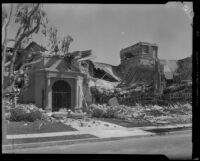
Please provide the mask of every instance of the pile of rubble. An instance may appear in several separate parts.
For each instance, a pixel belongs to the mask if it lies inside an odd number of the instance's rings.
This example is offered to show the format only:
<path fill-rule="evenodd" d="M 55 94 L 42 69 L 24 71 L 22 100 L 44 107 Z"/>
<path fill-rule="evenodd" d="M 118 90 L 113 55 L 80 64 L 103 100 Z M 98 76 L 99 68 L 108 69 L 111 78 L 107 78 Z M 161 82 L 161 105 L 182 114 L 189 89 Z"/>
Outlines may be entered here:
<path fill-rule="evenodd" d="M 192 119 L 192 107 L 190 103 L 182 104 L 178 103 L 174 105 L 167 106 L 149 105 L 143 106 L 139 104 L 136 104 L 136 106 L 130 106 L 132 107 L 122 105 L 116 106 L 98 105 L 94 105 L 94 104 L 90 106 L 90 110 L 92 117 L 109 118 L 113 118 L 125 120 L 129 121 L 140 120 L 146 120 L 153 123 L 191 123 Z"/>
<path fill-rule="evenodd" d="M 103 105 L 97 104 L 93 104 L 88 107 L 88 112 L 77 111 L 75 112 L 65 109 L 61 109 L 57 112 L 48 112 L 40 108 L 39 108 L 32 104 L 19 104 L 14 108 L 9 100 L 4 100 L 5 108 L 6 119 L 12 121 L 33 121 L 37 120 L 49 121 L 62 122 L 68 125 L 75 124 L 74 126 L 85 127 L 85 126 L 89 127 L 94 126 L 100 126 L 100 124 L 96 122 L 93 122 L 92 118 L 112 118 L 124 120 L 128 121 L 141 120 L 146 120 L 153 123 L 161 123 L 165 124 L 178 123 L 192 123 L 192 107 L 190 103 L 181 104 L 179 103 L 172 105 L 167 106 L 149 105 L 145 105 L 137 104 L 134 106 L 130 106 L 120 105 L 116 102 L 113 104 L 108 105 L 104 104 Z"/>
<path fill-rule="evenodd" d="M 192 108 L 191 104 L 188 103 L 184 104 L 177 103 L 177 104 L 169 106 L 164 106 L 159 108 L 160 115 L 155 116 L 155 115 L 149 114 L 144 118 L 150 121 L 150 122 L 161 123 L 191 123 L 192 121 Z M 151 109 L 147 109 L 150 111 L 153 112 Z M 152 108 L 155 109 L 155 106 Z"/>
<path fill-rule="evenodd" d="M 82 110 L 74 112 L 69 109 L 70 110 L 65 109 L 61 109 L 57 112 L 54 112 L 48 113 L 56 122 L 60 122 L 64 124 L 72 127 L 76 129 L 88 127 L 91 128 L 115 128 L 119 126 L 113 124 L 102 122 L 104 121 L 97 120 L 93 118 L 91 118 L 89 114 L 81 111 Z"/>
<path fill-rule="evenodd" d="M 117 127 L 119 128 L 120 126 L 114 124 L 108 123 L 106 123 L 102 121 L 91 118 L 89 118 L 85 117 L 87 118 L 78 119 L 68 118 L 64 118 L 59 121 L 66 125 L 70 126 L 76 129 L 85 128 L 96 128 L 105 129 L 110 128 L 108 129 L 113 128 L 117 128 Z"/>
<path fill-rule="evenodd" d="M 52 112 L 50 113 L 52 117 L 56 118 L 57 119 L 71 118 L 74 119 L 81 119 L 85 117 L 87 113 L 86 112 L 82 112 L 82 110 L 76 110 L 76 112 L 74 112 L 69 109 L 64 108 L 62 109 L 61 109 L 57 112 Z"/>
<path fill-rule="evenodd" d="M 186 81 L 188 82 L 176 83 L 175 83 L 171 85 L 166 88 L 165 88 L 163 92 L 165 93 L 163 94 L 176 92 L 178 91 L 189 90 L 193 89 L 192 88 L 192 81 Z"/>

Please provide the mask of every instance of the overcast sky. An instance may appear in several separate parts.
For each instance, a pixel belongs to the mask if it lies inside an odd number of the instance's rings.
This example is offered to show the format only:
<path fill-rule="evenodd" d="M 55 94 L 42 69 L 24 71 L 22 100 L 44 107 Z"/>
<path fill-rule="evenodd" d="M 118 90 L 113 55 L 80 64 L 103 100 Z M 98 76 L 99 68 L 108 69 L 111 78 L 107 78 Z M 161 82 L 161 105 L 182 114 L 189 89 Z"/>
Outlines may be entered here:
<path fill-rule="evenodd" d="M 68 34 L 72 36 L 74 40 L 70 47 L 70 51 L 79 50 L 86 50 L 91 49 L 93 53 L 97 58 L 94 60 L 101 62 L 117 65 L 120 63 L 120 58 L 119 53 L 121 49 L 132 45 L 140 41 L 155 43 L 158 45 L 158 57 L 162 59 L 169 59 L 171 60 L 184 58 L 192 54 L 192 29 L 191 25 L 192 20 L 187 15 L 181 7 L 181 5 L 174 4 L 170 5 L 137 5 L 131 4 L 127 5 L 123 4 L 44 4 L 44 10 L 46 11 L 50 24 L 58 28 L 58 35 L 61 37 Z M 45 39 L 40 34 L 35 40 L 40 44 L 44 45 Z M 14 34 L 14 30 L 12 30 L 9 34 L 10 35 Z M 192 3 L 186 3 L 191 7 L 192 7 Z"/>

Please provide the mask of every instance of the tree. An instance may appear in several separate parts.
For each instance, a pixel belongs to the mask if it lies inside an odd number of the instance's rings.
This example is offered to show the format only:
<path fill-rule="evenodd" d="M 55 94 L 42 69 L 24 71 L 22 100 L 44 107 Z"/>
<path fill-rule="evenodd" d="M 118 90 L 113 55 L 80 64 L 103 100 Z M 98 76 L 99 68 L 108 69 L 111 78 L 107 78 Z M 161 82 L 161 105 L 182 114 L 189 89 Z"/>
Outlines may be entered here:
<path fill-rule="evenodd" d="M 68 54 L 70 44 L 71 44 L 72 41 L 73 43 L 73 38 L 72 37 L 68 35 L 69 36 L 65 36 L 62 41 L 61 50 L 62 52 Z"/>
<path fill-rule="evenodd" d="M 58 31 L 56 27 L 52 27 L 52 26 L 48 29 L 43 31 L 43 35 L 44 33 L 45 37 L 46 35 L 49 41 L 48 47 L 49 47 L 50 52 L 55 52 L 57 53 L 59 49 L 58 50 L 58 46 L 59 42 L 57 34 Z"/>
<path fill-rule="evenodd" d="M 48 46 L 51 54 L 51 52 L 53 52 L 58 53 L 56 52 L 61 51 L 63 55 L 64 55 L 68 54 L 69 50 L 69 47 L 72 42 L 73 42 L 73 38 L 69 35 L 63 37 L 62 39 L 58 37 L 58 29 L 55 27 L 51 27 L 53 26 L 49 27 L 49 29 L 43 31 L 43 34 L 47 37 L 49 42 Z"/>
<path fill-rule="evenodd" d="M 14 71 L 15 71 L 14 65 L 17 54 L 17 51 L 20 50 L 23 44 L 28 42 L 31 35 L 35 33 L 37 34 L 41 26 L 45 28 L 46 28 L 46 23 L 48 23 L 45 12 L 42 9 L 42 5 L 38 3 L 39 4 L 23 3 L 25 4 L 21 3 L 14 6 L 16 7 L 16 11 L 14 15 L 12 14 L 13 10 L 13 4 L 3 4 L 2 15 L 2 87 L 4 87 L 4 80 L 5 66 L 7 43 L 9 41 L 14 41 L 13 50 L 13 55 L 12 55 L 10 64 L 9 69 L 9 80 L 10 86 L 14 88 L 15 81 L 16 81 L 19 75 L 19 72 L 15 73 Z M 10 39 L 7 38 L 7 28 L 10 23 L 11 19 L 12 16 L 13 18 L 15 23 L 19 25 L 19 27 L 16 34 L 14 38 Z M 6 140 L 5 133 L 6 128 L 5 127 L 5 115 L 4 113 L 5 107 L 3 103 L 2 114 L 3 140 Z M 4 93 L 4 89 L 3 88 L 2 93 L 3 94 Z M 7 9 L 10 7 L 10 10 Z"/>
<path fill-rule="evenodd" d="M 15 41 L 15 43 L 13 47 L 13 55 L 11 61 L 10 69 L 9 74 L 10 82 L 11 86 L 14 86 L 14 83 L 17 77 L 15 76 L 14 71 L 14 63 L 16 58 L 17 52 L 21 48 L 24 43 L 28 43 L 29 39 L 30 41 L 30 36 L 34 33 L 38 34 L 37 33 L 42 25 L 45 29 L 46 27 L 45 23 L 49 21 L 47 21 L 45 12 L 42 9 L 42 5 L 40 4 L 18 4 L 17 6 L 17 10 L 15 16 L 15 23 L 19 24 L 20 26 L 18 29 L 18 30 L 14 39 Z"/>
<path fill-rule="evenodd" d="M 4 66 L 6 54 L 6 50 L 7 36 L 7 28 L 10 22 L 13 9 L 13 5 L 11 3 L 10 10 L 11 11 L 7 11 L 6 8 L 6 7 L 4 4 L 2 7 L 2 88 L 4 84 L 3 85 L 4 79 L 4 70 L 5 70 Z M 6 125 L 5 114 L 4 101 L 2 101 L 2 143 L 6 143 Z M 2 90 L 2 97 L 3 95 L 3 88 Z"/>

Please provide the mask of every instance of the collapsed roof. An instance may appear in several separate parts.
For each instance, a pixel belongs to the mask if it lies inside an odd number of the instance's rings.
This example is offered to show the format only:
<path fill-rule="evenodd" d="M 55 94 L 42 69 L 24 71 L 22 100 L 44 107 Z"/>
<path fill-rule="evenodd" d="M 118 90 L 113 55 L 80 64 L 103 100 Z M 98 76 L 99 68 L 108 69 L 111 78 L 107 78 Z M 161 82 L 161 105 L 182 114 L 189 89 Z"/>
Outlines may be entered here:
<path fill-rule="evenodd" d="M 93 62 L 95 70 L 97 73 L 100 73 L 100 71 L 103 73 L 102 78 L 105 77 L 109 77 L 107 78 L 111 80 L 110 81 L 116 82 L 122 80 L 117 76 L 116 71 L 116 67 L 105 63 Z M 97 71 L 100 70 L 99 72 Z"/>

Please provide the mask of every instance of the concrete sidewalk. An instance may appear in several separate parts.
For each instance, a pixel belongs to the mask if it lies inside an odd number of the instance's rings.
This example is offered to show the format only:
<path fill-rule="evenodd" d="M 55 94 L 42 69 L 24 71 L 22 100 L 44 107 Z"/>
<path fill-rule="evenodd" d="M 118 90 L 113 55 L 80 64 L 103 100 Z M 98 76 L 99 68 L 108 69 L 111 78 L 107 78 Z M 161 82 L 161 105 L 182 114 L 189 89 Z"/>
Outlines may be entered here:
<path fill-rule="evenodd" d="M 117 125 L 119 127 L 115 128 L 112 128 L 112 126 L 107 128 L 91 127 L 75 127 L 78 131 L 59 132 L 44 133 L 28 134 L 27 134 L 7 135 L 7 139 L 13 139 L 32 138 L 49 137 L 60 136 L 75 135 L 86 134 L 90 134 L 96 136 L 100 138 L 119 137 L 134 136 L 143 135 L 147 135 L 154 134 L 150 132 L 146 132 L 145 130 L 154 129 L 173 128 L 188 127 L 192 127 L 192 124 L 178 124 L 176 125 L 158 126 L 139 127 L 129 128 L 127 128 Z M 109 124 L 111 124 L 110 122 Z"/>
<path fill-rule="evenodd" d="M 120 129 L 116 128 L 116 129 L 109 128 L 105 129 L 97 128 L 83 127 L 85 128 L 78 129 L 78 131 L 60 132 L 43 133 L 29 134 L 23 134 L 11 135 L 7 135 L 7 139 L 17 139 L 34 138 L 49 137 L 62 136 L 73 135 L 90 134 L 95 136 L 99 138 L 103 138 L 118 137 L 134 136 L 139 135 L 147 135 L 152 134 L 154 133 L 147 132 L 141 129 L 137 128 L 126 128 Z"/>
<path fill-rule="evenodd" d="M 11 135 L 7 135 L 8 140 L 9 139 L 25 139 L 34 138 L 55 137 L 62 136 L 75 135 L 88 134 L 98 137 L 96 138 L 77 139 L 75 140 L 65 140 L 53 141 L 49 140 L 48 142 L 26 143 L 22 144 L 7 145 L 3 145 L 3 150 L 7 150 L 15 148 L 28 148 L 32 147 L 51 146 L 69 144 L 71 144 L 83 142 L 104 141 L 111 140 L 133 137 L 148 136 L 156 135 L 156 133 L 145 131 L 146 130 L 152 129 L 175 128 L 186 127 L 190 127 L 193 125 L 191 124 L 180 124 L 178 125 L 158 126 L 141 127 L 127 128 L 117 125 L 116 129 L 112 126 L 104 128 L 94 127 L 81 127 L 75 128 L 79 131 L 61 132 L 44 133 L 36 134 L 25 134 Z"/>

